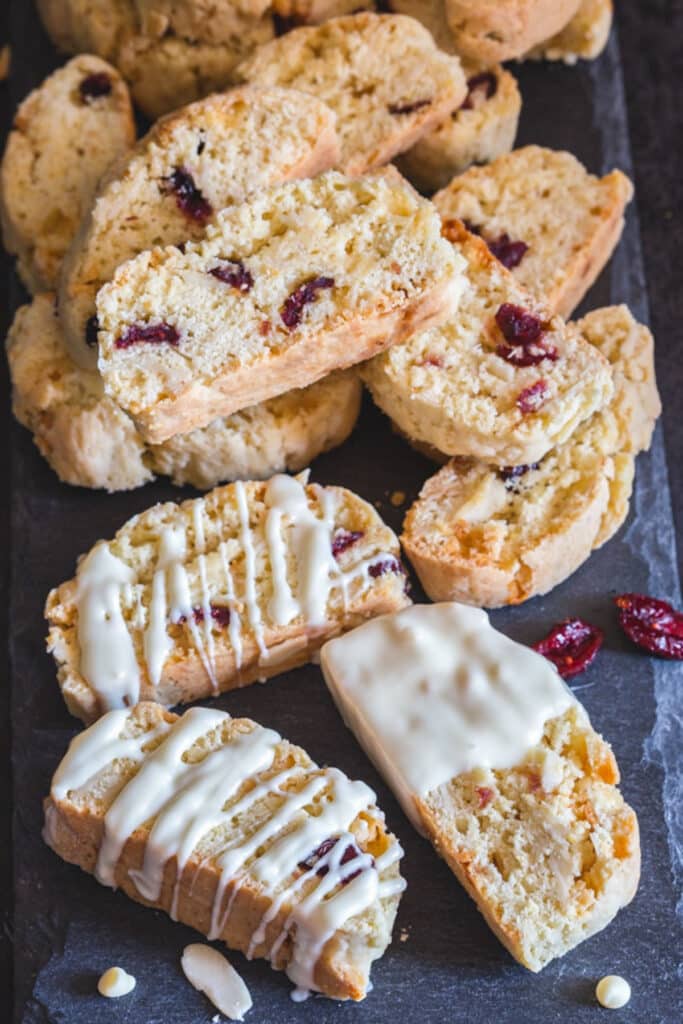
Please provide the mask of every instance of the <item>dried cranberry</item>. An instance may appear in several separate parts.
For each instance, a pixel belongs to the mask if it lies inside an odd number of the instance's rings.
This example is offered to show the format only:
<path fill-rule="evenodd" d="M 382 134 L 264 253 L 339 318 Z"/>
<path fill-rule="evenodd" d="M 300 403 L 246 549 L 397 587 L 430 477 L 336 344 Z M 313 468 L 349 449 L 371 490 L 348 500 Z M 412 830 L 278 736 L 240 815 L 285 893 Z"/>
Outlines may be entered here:
<path fill-rule="evenodd" d="M 420 366 L 429 366 L 437 368 L 443 368 L 444 363 L 441 357 L 434 355 L 427 354 L 422 358 L 418 364 Z"/>
<path fill-rule="evenodd" d="M 494 796 L 494 791 L 487 787 L 475 787 L 479 802 L 479 808 L 483 809 L 490 803 Z"/>
<path fill-rule="evenodd" d="M 553 663 L 562 677 L 567 680 L 579 674 L 591 665 L 603 644 L 604 634 L 601 629 L 579 618 L 570 618 L 556 625 L 544 639 L 533 645 L 534 649 Z"/>
<path fill-rule="evenodd" d="M 408 103 L 400 104 L 389 104 L 387 107 L 388 112 L 393 115 L 404 115 L 411 114 L 423 108 L 431 105 L 432 99 L 423 99 Z"/>
<path fill-rule="evenodd" d="M 619 624 L 633 642 L 649 652 L 668 659 L 683 660 L 683 613 L 679 612 L 665 601 L 633 593 L 629 593 L 618 596 L 615 601 L 619 609 Z"/>
<path fill-rule="evenodd" d="M 83 102 L 88 104 L 104 96 L 111 94 L 112 88 L 112 83 L 109 75 L 105 72 L 98 72 L 87 76 L 80 81 L 79 88 L 79 92 Z"/>
<path fill-rule="evenodd" d="M 85 338 L 86 344 L 90 347 L 96 347 L 98 342 L 99 322 L 97 315 L 93 315 L 88 318 L 85 327 Z"/>
<path fill-rule="evenodd" d="M 538 411 L 547 399 L 549 391 L 548 383 L 544 380 L 539 380 L 532 385 L 521 391 L 517 398 L 516 402 L 517 406 L 523 414 L 527 414 Z"/>
<path fill-rule="evenodd" d="M 210 614 L 213 621 L 220 627 L 225 628 L 229 625 L 231 613 L 227 606 L 210 604 Z M 203 606 L 194 606 L 192 612 L 193 618 L 196 623 L 203 623 L 205 619 L 205 614 Z M 181 624 L 185 622 L 187 617 L 183 615 L 176 620 Z"/>
<path fill-rule="evenodd" d="M 536 365 L 545 360 L 556 361 L 558 357 L 557 349 L 553 346 L 534 345 L 514 347 L 506 345 L 498 345 L 495 351 L 497 355 L 513 366 L 526 367 Z"/>
<path fill-rule="evenodd" d="M 531 771 L 527 772 L 528 783 L 528 787 L 530 792 L 534 793 L 540 790 L 542 785 L 541 777 L 539 776 L 537 772 Z"/>
<path fill-rule="evenodd" d="M 507 467 L 503 467 L 498 470 L 498 474 L 505 484 L 506 490 L 518 493 L 519 489 L 518 484 L 521 478 L 527 473 L 539 469 L 539 463 L 533 463 L 531 464 Z"/>
<path fill-rule="evenodd" d="M 177 348 L 180 338 L 177 328 L 167 323 L 162 323 L 143 326 L 134 324 L 127 328 L 123 335 L 116 338 L 115 347 L 119 349 L 126 349 L 137 343 L 141 342 L 155 344 L 167 343 Z"/>
<path fill-rule="evenodd" d="M 396 558 L 385 558 L 368 567 L 368 574 L 371 578 L 376 579 L 381 577 L 388 573 L 399 574 L 405 574 L 405 570 L 400 561 Z"/>
<path fill-rule="evenodd" d="M 209 274 L 218 280 L 243 293 L 249 292 L 253 285 L 253 277 L 250 271 L 244 265 L 241 261 L 228 261 L 209 270 Z"/>
<path fill-rule="evenodd" d="M 505 303 L 500 306 L 495 316 L 496 323 L 508 344 L 513 345 L 531 345 L 537 342 L 542 338 L 544 331 L 544 324 L 538 317 L 519 306 L 509 303 Z"/>
<path fill-rule="evenodd" d="M 348 531 L 341 529 L 335 535 L 332 541 L 332 555 L 336 558 L 363 537 L 363 531 Z"/>
<path fill-rule="evenodd" d="M 290 330 L 294 329 L 301 321 L 304 307 L 314 301 L 319 290 L 328 289 L 334 287 L 334 278 L 321 276 L 312 278 L 298 286 L 287 298 L 281 310 L 281 318 L 286 327 Z"/>
<path fill-rule="evenodd" d="M 175 194 L 177 205 L 185 215 L 201 224 L 205 223 L 213 213 L 213 208 L 197 186 L 190 172 L 185 167 L 178 167 L 168 176 L 162 179 L 163 184 L 162 191 Z"/>
<path fill-rule="evenodd" d="M 318 861 L 326 857 L 339 841 L 339 837 L 330 837 L 322 842 L 305 860 L 299 862 L 298 866 L 303 870 L 311 870 Z M 340 866 L 346 864 L 360 856 L 360 850 L 353 844 L 348 844 L 343 852 L 339 862 Z M 361 873 L 361 868 L 347 875 L 342 880 L 342 885 L 348 884 Z M 328 874 L 330 867 L 326 864 L 322 864 L 315 873 L 319 877 L 323 877 Z"/>
<path fill-rule="evenodd" d="M 507 269 L 511 270 L 517 267 L 522 261 L 529 247 L 524 241 L 513 241 L 507 233 L 503 233 L 496 239 L 486 240 L 488 247 L 491 252 Z"/>
<path fill-rule="evenodd" d="M 467 81 L 468 91 L 467 95 L 460 109 L 468 110 L 474 108 L 474 104 L 475 98 L 481 97 L 484 101 L 488 100 L 495 96 L 498 88 L 498 80 L 494 73 L 489 71 L 484 71 L 472 77 Z"/>

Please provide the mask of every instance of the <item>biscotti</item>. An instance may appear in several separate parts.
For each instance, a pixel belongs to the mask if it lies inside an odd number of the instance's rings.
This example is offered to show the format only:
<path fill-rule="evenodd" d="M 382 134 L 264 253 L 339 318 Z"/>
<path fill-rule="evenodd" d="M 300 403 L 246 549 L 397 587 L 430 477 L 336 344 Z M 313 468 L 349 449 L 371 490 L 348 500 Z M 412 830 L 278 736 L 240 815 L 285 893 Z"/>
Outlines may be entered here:
<path fill-rule="evenodd" d="M 190 484 L 202 490 L 235 479 L 265 479 L 282 471 L 299 472 L 321 453 L 342 443 L 354 427 L 360 408 L 361 384 L 354 370 L 336 372 L 305 389 L 287 393 L 156 446 L 145 445 L 132 422 L 104 392 L 100 374 L 79 367 L 66 351 L 53 296 L 46 292 L 18 310 L 6 341 L 12 387 L 12 404 L 15 417 L 32 432 L 37 447 L 62 481 L 72 485 L 116 491 L 139 487 L 152 479 L 152 474 L 168 475 L 176 485 Z"/>
<path fill-rule="evenodd" d="M 319 24 L 334 18 L 357 13 L 362 10 L 375 10 L 376 5 L 374 0 L 273 0 L 272 7 L 274 13 L 278 18 L 284 32 L 304 25 Z"/>
<path fill-rule="evenodd" d="M 160 504 L 128 521 L 110 542 L 100 541 L 79 564 L 77 576 L 50 593 L 45 610 L 50 627 L 48 646 L 56 660 L 62 693 L 71 712 L 89 722 L 104 711 L 149 699 L 171 707 L 279 674 L 308 661 L 326 639 L 356 625 L 365 618 L 404 606 L 408 601 L 397 539 L 370 505 L 345 488 L 306 486 L 296 477 L 276 476 L 266 483 L 237 483 L 216 489 L 193 501 Z"/>
<path fill-rule="evenodd" d="M 440 326 L 414 336 L 364 365 L 360 370 L 377 404 L 411 440 L 428 445 L 447 455 L 469 455 L 500 466 L 534 463 L 554 446 L 567 439 L 578 425 L 608 401 L 613 387 L 608 363 L 598 350 L 583 339 L 576 328 L 551 315 L 546 307 L 522 288 L 481 239 L 466 231 L 460 223 L 453 222 L 448 233 L 459 253 L 465 257 L 467 284 L 456 316 Z"/>
<path fill-rule="evenodd" d="M 454 459 L 424 485 L 419 497 L 406 516 L 402 538 L 403 548 L 431 600 L 457 600 L 486 608 L 519 603 L 553 588 L 577 569 L 597 547 L 606 542 L 622 524 L 628 513 L 636 453 L 649 447 L 652 432 L 661 408 L 655 382 L 652 335 L 623 306 L 597 310 L 576 324 L 582 335 L 604 352 L 613 367 L 614 394 L 610 404 L 576 429 L 570 438 L 536 463 L 495 468 L 474 460 Z"/>
<path fill-rule="evenodd" d="M 396 15 L 381 15 L 366 12 L 342 18 L 336 18 L 319 26 L 299 28 L 260 48 L 237 71 L 244 79 L 263 86 L 284 85 L 308 92 L 325 101 L 337 114 L 337 128 L 341 142 L 340 169 L 349 174 L 360 174 L 386 163 L 398 153 L 412 146 L 420 136 L 440 123 L 465 100 L 467 88 L 459 60 L 438 50 L 429 32 L 413 19 Z"/>
<path fill-rule="evenodd" d="M 264 16 L 271 5 L 269 0 L 134 0 L 142 35 L 151 38 L 162 38 L 167 35 L 174 35 L 188 40 L 212 43 L 228 42 L 242 33 L 248 32 Z"/>
<path fill-rule="evenodd" d="M 625 208 L 633 197 L 633 185 L 621 171 L 615 170 L 601 179 L 589 173 L 572 154 L 529 145 L 502 156 L 486 167 L 474 167 L 452 181 L 433 198 L 447 231 L 449 221 L 457 217 L 485 239 L 493 251 L 512 271 L 519 282 L 545 303 L 548 308 L 566 318 L 573 312 L 609 259 L 622 234 Z"/>
<path fill-rule="evenodd" d="M 446 20 L 451 31 L 456 52 L 469 59 L 488 65 L 521 56 L 538 44 L 550 38 L 563 29 L 578 10 L 581 0 L 445 0 Z"/>
<path fill-rule="evenodd" d="M 430 193 L 449 184 L 454 175 L 460 174 L 472 165 L 486 164 L 510 150 L 514 144 L 521 108 L 521 96 L 514 76 L 500 65 L 484 68 L 464 64 L 468 87 L 467 96 L 459 108 L 433 130 L 427 133 L 409 150 L 398 157 L 396 163 L 400 171 L 421 191 Z"/>
<path fill-rule="evenodd" d="M 524 59 L 559 61 L 569 64 L 574 64 L 580 59 L 596 59 L 604 49 L 608 41 L 613 19 L 613 0 L 581 0 L 581 4 L 576 14 L 564 29 L 526 54 Z"/>
<path fill-rule="evenodd" d="M 135 138 L 133 113 L 127 86 L 114 67 L 94 56 L 82 55 L 73 59 L 50 76 L 24 100 L 17 111 L 0 166 L 0 213 L 5 248 L 19 258 L 17 268 L 27 288 L 33 292 L 55 287 L 61 262 L 82 217 L 89 208 L 98 180 L 114 159 L 131 146 Z"/>
<path fill-rule="evenodd" d="M 253 721 L 206 708 L 192 709 L 179 718 L 148 702 L 129 710 L 113 710 L 73 740 L 55 774 L 45 804 L 44 840 L 63 859 L 94 875 L 101 884 L 123 890 L 131 899 L 157 909 L 248 956 L 268 959 L 275 970 L 285 970 L 301 998 L 313 990 L 337 999 L 361 1000 L 368 990 L 371 964 L 386 950 L 404 882 L 398 871 L 402 848 L 386 827 L 374 793 L 362 782 L 352 781 L 336 768 L 319 768 L 303 750 Z"/>
<path fill-rule="evenodd" d="M 321 662 L 327 684 L 345 719 L 420 832 L 424 833 L 478 906 L 494 933 L 520 963 L 535 972 L 605 927 L 636 893 L 640 868 L 638 818 L 618 791 L 619 770 L 609 745 L 593 729 L 587 714 L 545 658 L 492 629 L 484 611 L 454 604 L 420 605 L 370 622 L 323 647 Z"/>
<path fill-rule="evenodd" d="M 179 244 L 202 237 L 206 226 L 222 208 L 241 202 L 251 191 L 284 180 L 316 174 L 335 164 L 339 153 L 332 112 L 317 99 L 279 88 L 262 89 L 246 87 L 194 103 L 157 122 L 137 147 L 114 166 L 101 184 L 91 208 L 66 256 L 60 282 L 60 315 L 71 355 L 83 366 L 95 369 L 97 357 L 95 311 L 96 293 L 122 262 L 157 244 Z"/>
<path fill-rule="evenodd" d="M 439 218 L 431 204 L 419 197 L 396 173 L 355 180 L 331 171 L 317 178 L 264 189 L 240 206 L 221 211 L 207 228 L 204 241 L 179 248 L 152 249 L 123 265 L 97 295 L 99 364 L 107 393 L 132 416 L 144 438 L 154 444 L 292 389 L 310 384 L 330 372 L 362 361 L 455 312 L 463 285 L 461 256 L 440 236 Z"/>

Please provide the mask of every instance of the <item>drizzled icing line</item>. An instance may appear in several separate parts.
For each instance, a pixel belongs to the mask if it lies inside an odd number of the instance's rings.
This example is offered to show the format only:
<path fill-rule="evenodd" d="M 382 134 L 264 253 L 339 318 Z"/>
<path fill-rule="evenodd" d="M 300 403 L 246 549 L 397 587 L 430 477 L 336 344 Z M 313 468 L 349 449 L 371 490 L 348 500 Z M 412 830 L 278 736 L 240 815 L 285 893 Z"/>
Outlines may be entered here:
<path fill-rule="evenodd" d="M 142 603 L 143 586 L 135 581 L 133 570 L 113 553 L 109 544 L 101 541 L 78 568 L 77 585 L 78 635 L 81 673 L 96 693 L 104 710 L 132 705 L 139 699 L 143 669 L 153 687 L 159 687 L 165 664 L 175 647 L 168 626 L 184 623 L 214 692 L 219 692 L 214 629 L 214 608 L 226 609 L 228 634 L 238 673 L 244 664 L 244 629 L 247 622 L 259 649 L 259 665 L 268 665 L 269 655 L 265 631 L 268 625 L 284 628 L 300 617 L 308 630 L 324 626 L 331 593 L 339 591 L 346 611 L 350 584 L 360 580 L 372 585 L 368 572 L 373 562 L 396 556 L 382 551 L 348 569 L 341 568 L 332 551 L 337 501 L 335 494 L 318 486 L 315 490 L 319 510 L 312 509 L 302 480 L 280 474 L 267 483 L 265 495 L 266 514 L 257 538 L 263 541 L 273 589 L 265 610 L 259 604 L 256 535 L 251 523 L 246 486 L 240 481 L 233 485 L 239 524 L 236 553 L 231 558 L 224 538 L 215 552 L 207 553 L 205 499 L 196 499 L 191 508 L 192 542 L 183 523 L 164 526 L 159 539 L 159 553 L 151 583 L 148 608 Z M 237 594 L 233 562 L 243 557 L 241 593 Z M 197 566 L 197 583 L 191 583 L 185 564 L 191 557 Z M 142 633 L 142 667 L 137 660 L 134 631 Z M 129 626 L 121 607 L 136 607 Z M 209 556 L 215 568 L 214 580 L 210 580 Z"/>
<path fill-rule="evenodd" d="M 101 883 L 115 888 L 117 867 L 128 838 L 146 822 L 152 821 L 141 867 L 127 872 L 139 894 L 148 901 L 159 902 L 166 864 L 174 858 L 177 866 L 170 911 L 177 919 L 181 880 L 189 860 L 209 856 L 219 875 L 211 911 L 210 939 L 219 937 L 226 929 L 239 887 L 252 880 L 272 903 L 254 929 L 247 954 L 250 958 L 266 940 L 268 927 L 286 905 L 292 908 L 265 956 L 275 961 L 286 939 L 294 934 L 292 954 L 286 971 L 298 989 L 313 989 L 316 964 L 328 940 L 350 920 L 383 899 L 393 897 L 405 887 L 401 877 L 382 877 L 403 854 L 395 839 L 377 860 L 360 850 L 349 827 L 362 811 L 376 815 L 374 792 L 362 782 L 353 782 L 335 768 L 317 772 L 316 766 L 285 768 L 266 780 L 258 777 L 273 767 L 281 737 L 274 731 L 257 725 L 247 732 L 238 731 L 228 742 L 210 751 L 199 761 L 186 758 L 187 751 L 204 736 L 223 727 L 229 715 L 205 708 L 194 708 L 170 724 L 165 721 L 137 736 L 122 736 L 130 713 L 120 710 L 111 711 L 73 741 L 52 782 L 51 799 L 56 803 L 86 784 L 113 760 L 130 759 L 141 766 L 118 794 L 106 814 L 95 874 Z M 236 832 L 232 823 L 241 821 L 264 798 L 277 797 L 279 804 L 249 835 Z M 202 853 L 202 843 L 222 825 L 232 832 L 223 847 Z M 308 867 L 308 859 L 332 836 L 335 841 Z M 344 853 L 350 845 L 355 851 L 353 859 L 344 864 Z M 316 815 L 304 810 L 318 799 Z"/>

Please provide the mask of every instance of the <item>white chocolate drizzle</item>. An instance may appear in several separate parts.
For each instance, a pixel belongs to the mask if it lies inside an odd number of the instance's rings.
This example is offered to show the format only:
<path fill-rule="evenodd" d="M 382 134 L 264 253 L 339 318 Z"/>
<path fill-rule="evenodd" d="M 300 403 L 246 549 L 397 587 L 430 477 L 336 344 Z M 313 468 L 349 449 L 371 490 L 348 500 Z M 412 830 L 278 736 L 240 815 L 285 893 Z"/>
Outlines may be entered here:
<path fill-rule="evenodd" d="M 280 638 L 269 640 L 268 629 L 288 627 L 296 618 L 314 630 L 325 625 L 331 595 L 336 589 L 347 609 L 349 586 L 356 580 L 365 588 L 373 583 L 367 569 L 375 562 L 396 557 L 393 553 L 380 552 L 342 570 L 332 552 L 337 498 L 333 491 L 315 487 L 318 509 L 311 502 L 301 479 L 278 474 L 267 484 L 265 498 L 266 512 L 258 532 L 251 526 L 247 489 L 241 481 L 233 484 L 238 523 L 237 535 L 209 550 L 207 546 L 206 503 L 201 497 L 191 505 L 191 540 L 185 518 L 162 527 L 159 538 L 159 553 L 150 585 L 136 581 L 134 570 L 114 554 L 109 544 L 101 541 L 81 564 L 77 577 L 78 632 L 81 673 L 99 696 L 103 710 L 135 704 L 140 695 L 141 660 L 152 687 L 158 687 L 176 643 L 170 627 L 184 625 L 215 693 L 220 689 L 216 659 L 216 631 L 227 629 L 237 673 L 244 662 L 244 630 L 248 625 L 259 651 L 259 665 L 267 667 L 278 662 L 271 659 L 271 647 L 280 645 Z M 228 623 L 214 621 L 216 607 L 228 609 Z M 242 561 L 241 584 L 236 588 L 234 562 Z M 259 587 L 259 578 L 268 573 L 273 587 Z M 258 593 L 271 591 L 262 610 Z M 195 570 L 192 577 L 186 567 L 189 561 Z M 131 609 L 128 622 L 123 608 Z"/>
<path fill-rule="evenodd" d="M 544 657 L 493 629 L 485 611 L 453 603 L 418 605 L 367 622 L 340 638 L 329 641 L 321 650 L 321 665 L 328 686 L 344 718 L 399 799 L 408 818 L 421 830 L 415 801 L 455 777 L 474 768 L 507 769 L 521 763 L 528 751 L 541 740 L 545 723 L 577 702 L 554 668 Z"/>
<path fill-rule="evenodd" d="M 194 708 L 178 719 L 133 736 L 123 735 L 129 712 L 113 710 L 80 735 L 72 743 L 53 780 L 51 799 L 58 801 L 85 784 L 112 761 L 128 758 L 141 765 L 107 810 L 95 872 L 99 882 L 115 888 L 120 857 L 130 836 L 144 825 L 148 828 L 142 865 L 127 873 L 142 898 L 158 903 L 168 863 L 175 862 L 175 879 L 169 912 L 177 919 L 183 874 L 191 858 L 195 868 L 210 859 L 219 876 L 213 900 L 209 938 L 220 938 L 225 931 L 240 887 L 249 882 L 270 899 L 270 905 L 254 929 L 247 955 L 251 958 L 257 951 L 275 961 L 286 939 L 292 938 L 292 954 L 286 971 L 299 990 L 314 989 L 315 967 L 327 941 L 348 922 L 381 900 L 393 897 L 404 888 L 404 881 L 390 869 L 403 854 L 396 839 L 377 860 L 361 850 L 349 826 L 365 811 L 377 816 L 374 792 L 362 782 L 350 781 L 341 771 L 296 765 L 271 773 L 281 736 L 258 725 L 238 731 L 200 758 L 186 754 L 200 739 L 223 728 L 229 716 L 217 710 Z M 290 908 L 278 935 L 268 943 L 268 925 Z M 349 845 L 355 854 L 342 864 Z"/>

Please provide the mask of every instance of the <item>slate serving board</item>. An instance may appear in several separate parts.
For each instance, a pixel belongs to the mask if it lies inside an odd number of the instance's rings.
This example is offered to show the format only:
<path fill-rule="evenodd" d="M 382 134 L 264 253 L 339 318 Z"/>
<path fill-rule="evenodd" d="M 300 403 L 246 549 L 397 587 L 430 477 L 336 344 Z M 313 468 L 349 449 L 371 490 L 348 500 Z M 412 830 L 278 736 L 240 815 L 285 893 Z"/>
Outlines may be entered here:
<path fill-rule="evenodd" d="M 387 1024 L 401 1017 L 422 1022 L 576 1023 L 597 1020 L 594 982 L 605 973 L 622 973 L 633 983 L 633 999 L 617 1020 L 664 1024 L 681 1019 L 681 920 L 676 914 L 683 874 L 683 783 L 677 760 L 683 747 L 683 720 L 675 714 L 683 679 L 682 666 L 651 660 L 630 648 L 617 627 L 611 598 L 620 591 L 637 590 L 680 599 L 664 447 L 659 430 L 651 453 L 639 457 L 632 513 L 620 534 L 550 596 L 492 615 L 495 624 L 521 642 L 533 642 L 560 618 L 580 613 L 606 630 L 606 647 L 596 664 L 574 686 L 597 727 L 612 742 L 622 770 L 623 793 L 640 815 L 643 852 L 642 882 L 637 897 L 611 927 L 535 977 L 514 963 L 489 931 L 476 909 L 426 842 L 413 833 L 398 806 L 338 717 L 315 666 L 221 698 L 217 704 L 235 715 L 249 715 L 306 747 L 319 762 L 334 764 L 374 786 L 391 827 L 404 843 L 408 889 L 401 904 L 392 946 L 373 971 L 374 990 L 361 1005 L 338 1004 L 318 997 L 294 1006 L 287 977 L 235 954 L 232 959 L 251 989 L 255 1004 L 247 1019 L 252 1023 Z M 11 710 L 13 723 L 15 1020 L 25 1024 L 134 1022 L 138 1024 L 199 1024 L 210 1021 L 216 1011 L 182 979 L 179 953 L 195 933 L 108 890 L 52 854 L 40 840 L 41 806 L 51 775 L 77 726 L 61 703 L 52 662 L 44 653 L 43 602 L 49 588 L 72 575 L 76 556 L 156 500 L 190 496 L 162 482 L 131 493 L 108 496 L 62 486 L 33 448 L 29 435 L 15 425 L 12 431 L 12 589 L 10 610 Z M 570 149 L 596 173 L 618 166 L 629 173 L 630 157 L 618 44 L 615 37 L 599 62 L 574 68 L 533 65 L 516 68 L 525 102 L 519 141 Z M 359 426 L 345 446 L 314 463 L 313 479 L 348 485 L 373 502 L 394 529 L 433 467 L 393 435 L 383 417 L 366 401 Z M 9 14 L 13 54 L 13 106 L 59 62 L 29 3 L 15 0 Z M 620 249 L 582 308 L 626 301 L 639 319 L 648 319 L 637 218 L 632 208 Z M 114 962 L 126 967 L 139 981 L 133 994 L 120 1002 L 104 1001 L 94 993 L 97 976 Z M 396 489 L 407 493 L 406 506 L 395 509 L 388 498 Z M 17 285 L 14 305 L 25 300 Z"/>

